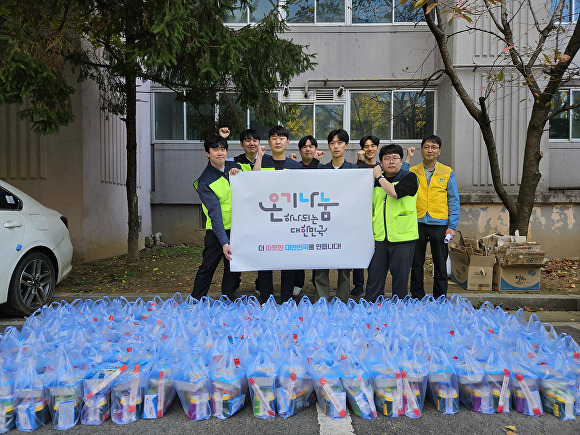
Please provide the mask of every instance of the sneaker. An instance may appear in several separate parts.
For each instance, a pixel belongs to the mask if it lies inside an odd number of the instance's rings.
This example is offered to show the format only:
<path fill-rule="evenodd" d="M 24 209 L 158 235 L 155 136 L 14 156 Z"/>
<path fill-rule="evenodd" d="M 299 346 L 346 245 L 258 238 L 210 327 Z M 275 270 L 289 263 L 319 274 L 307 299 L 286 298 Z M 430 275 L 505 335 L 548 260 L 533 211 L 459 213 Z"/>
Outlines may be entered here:
<path fill-rule="evenodd" d="M 354 286 L 350 293 L 351 296 L 358 296 L 362 295 L 364 291 L 362 286 Z"/>
<path fill-rule="evenodd" d="M 296 296 L 300 294 L 302 289 L 301 287 L 294 286 L 293 291 L 293 296 Z"/>

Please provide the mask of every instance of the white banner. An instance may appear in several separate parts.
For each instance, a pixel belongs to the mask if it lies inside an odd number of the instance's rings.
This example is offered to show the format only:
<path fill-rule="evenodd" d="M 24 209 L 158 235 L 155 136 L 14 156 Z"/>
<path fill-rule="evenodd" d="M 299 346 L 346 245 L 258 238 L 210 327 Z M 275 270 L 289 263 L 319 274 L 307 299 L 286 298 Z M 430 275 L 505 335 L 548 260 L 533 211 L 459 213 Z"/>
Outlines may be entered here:
<path fill-rule="evenodd" d="M 367 268 L 374 251 L 374 242 L 372 228 L 372 194 L 374 179 L 371 169 L 347 169 L 341 170 L 295 170 L 243 172 L 229 178 L 232 190 L 231 271 Z"/>

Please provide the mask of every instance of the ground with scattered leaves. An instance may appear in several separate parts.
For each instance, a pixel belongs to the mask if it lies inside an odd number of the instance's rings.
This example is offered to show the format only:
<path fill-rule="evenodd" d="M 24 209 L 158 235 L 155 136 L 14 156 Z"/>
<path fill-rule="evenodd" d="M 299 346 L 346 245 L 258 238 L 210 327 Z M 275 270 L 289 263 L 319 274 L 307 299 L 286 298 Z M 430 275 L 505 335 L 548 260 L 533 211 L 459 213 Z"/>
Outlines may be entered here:
<path fill-rule="evenodd" d="M 139 265 L 127 265 L 125 255 L 86 263 L 74 264 L 71 274 L 56 287 L 55 298 L 60 293 L 108 293 L 115 295 L 130 293 L 144 293 L 191 292 L 196 271 L 201 264 L 202 247 L 168 246 L 161 246 L 141 251 Z M 541 293 L 552 294 L 580 294 L 580 260 L 552 260 L 544 267 L 541 279 Z M 242 273 L 241 292 L 251 294 L 255 288 L 254 283 L 257 272 Z M 210 291 L 219 293 L 223 266 L 220 265 L 214 277 Z M 432 266 L 428 261 L 425 268 L 426 287 L 430 288 L 432 281 Z M 308 270 L 304 290 L 306 294 L 314 291 L 310 282 L 311 274 Z M 451 285 L 449 292 L 460 294 L 463 290 L 457 285 Z M 274 278 L 279 280 L 279 274 L 274 273 Z"/>
<path fill-rule="evenodd" d="M 545 266 L 542 271 L 541 284 L 541 290 L 545 292 L 557 294 L 580 294 L 580 260 L 576 259 L 566 259 L 564 260 L 550 260 Z"/>

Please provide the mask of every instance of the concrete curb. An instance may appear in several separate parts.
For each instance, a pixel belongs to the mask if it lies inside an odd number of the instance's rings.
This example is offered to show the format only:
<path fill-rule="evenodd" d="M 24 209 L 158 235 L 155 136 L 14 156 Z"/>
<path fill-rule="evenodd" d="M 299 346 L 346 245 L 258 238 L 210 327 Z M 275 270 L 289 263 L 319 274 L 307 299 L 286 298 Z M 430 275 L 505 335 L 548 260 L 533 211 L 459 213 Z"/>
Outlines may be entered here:
<path fill-rule="evenodd" d="M 495 305 L 499 305 L 505 309 L 514 309 L 526 307 L 535 310 L 543 309 L 550 311 L 580 311 L 580 296 L 576 295 L 554 295 L 503 293 L 456 293 L 461 297 L 469 299 L 474 306 L 478 306 L 481 303 L 488 301 Z M 70 303 L 77 299 L 89 299 L 96 300 L 106 297 L 112 298 L 123 296 L 130 301 L 134 301 L 139 298 L 148 301 L 158 296 L 163 300 L 171 298 L 176 293 L 130 293 L 122 295 L 117 294 L 85 293 L 58 293 L 54 295 L 53 301 L 59 301 L 64 300 Z M 221 295 L 210 293 L 209 296 L 217 299 Z M 181 294 L 184 299 L 190 294 L 187 292 L 182 292 Z"/>

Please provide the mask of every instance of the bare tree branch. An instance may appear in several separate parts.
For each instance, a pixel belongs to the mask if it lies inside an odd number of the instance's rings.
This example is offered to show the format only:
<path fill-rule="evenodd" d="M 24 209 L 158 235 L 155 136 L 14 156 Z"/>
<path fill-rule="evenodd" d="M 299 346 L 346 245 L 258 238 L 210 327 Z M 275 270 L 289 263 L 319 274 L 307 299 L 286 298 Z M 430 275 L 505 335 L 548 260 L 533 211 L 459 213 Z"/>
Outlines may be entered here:
<path fill-rule="evenodd" d="M 546 41 L 550 35 L 553 30 L 556 18 L 560 16 L 562 9 L 564 5 L 564 0 L 560 0 L 558 5 L 551 17 L 548 23 L 540 32 L 539 39 L 537 43 L 534 51 L 530 57 L 526 68 L 531 68 L 538 58 L 541 53 Z"/>
<path fill-rule="evenodd" d="M 502 26 L 497 19 L 497 18 L 492 11 L 492 10 L 491 6 L 487 0 L 485 0 L 485 4 L 487 11 L 489 14 L 492 20 L 496 26 L 500 31 L 500 32 L 505 33 L 505 32 Z"/>
<path fill-rule="evenodd" d="M 531 12 L 533 20 L 534 20 L 534 25 L 539 33 L 541 33 L 541 30 L 539 22 L 537 18 L 534 10 L 532 6 L 531 0 L 527 0 L 528 6 Z"/>
<path fill-rule="evenodd" d="M 425 18 L 428 26 L 432 32 L 437 42 L 444 65 L 444 70 L 446 74 L 450 79 L 452 84 L 469 113 L 474 119 L 478 119 L 480 115 L 480 111 L 471 99 L 468 94 L 456 73 L 451 60 L 452 58 L 449 52 L 446 35 L 443 29 L 443 21 L 440 14 L 439 6 L 437 6 L 433 9 L 436 11 L 438 23 L 436 25 L 431 14 L 426 13 L 427 3 L 423 7 L 425 14 Z"/>
<path fill-rule="evenodd" d="M 546 116 L 546 121 L 550 120 L 551 119 L 561 113 L 567 111 L 580 107 L 580 103 L 575 103 L 577 104 L 569 105 L 565 105 L 559 109 L 554 111 L 551 111 L 547 117 Z"/>
<path fill-rule="evenodd" d="M 543 92 L 548 95 L 550 101 L 554 94 L 560 87 L 565 73 L 569 67 L 572 61 L 580 49 L 580 21 L 577 20 L 573 33 L 569 39 L 568 43 L 560 60 L 555 65 L 550 68 L 550 78 Z"/>

